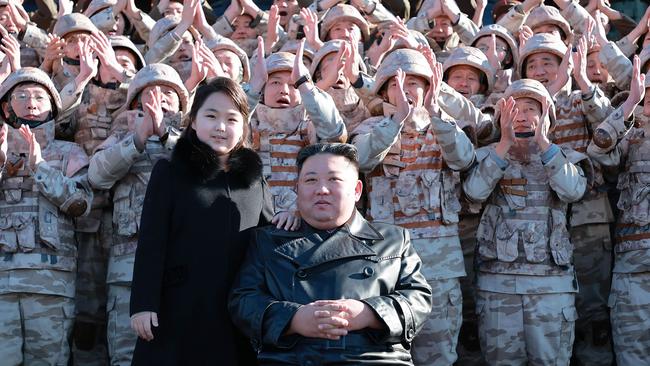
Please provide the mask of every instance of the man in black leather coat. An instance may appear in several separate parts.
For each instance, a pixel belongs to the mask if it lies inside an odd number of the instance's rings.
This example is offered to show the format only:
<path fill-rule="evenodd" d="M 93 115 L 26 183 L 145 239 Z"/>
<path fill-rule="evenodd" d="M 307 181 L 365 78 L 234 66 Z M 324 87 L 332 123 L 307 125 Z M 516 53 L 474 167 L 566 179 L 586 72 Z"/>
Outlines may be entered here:
<path fill-rule="evenodd" d="M 315 144 L 301 150 L 297 160 L 299 175 L 297 186 L 298 210 L 302 218 L 302 228 L 292 233 L 272 227 L 257 229 L 253 234 L 247 257 L 235 282 L 230 296 L 229 307 L 235 324 L 250 337 L 261 365 L 289 365 L 370 364 L 411 365 L 410 344 L 429 314 L 431 307 L 431 289 L 420 272 L 421 260 L 411 246 L 408 231 L 393 225 L 367 222 L 354 207 L 361 195 L 362 184 L 358 177 L 358 163 L 356 149 L 349 144 Z"/>

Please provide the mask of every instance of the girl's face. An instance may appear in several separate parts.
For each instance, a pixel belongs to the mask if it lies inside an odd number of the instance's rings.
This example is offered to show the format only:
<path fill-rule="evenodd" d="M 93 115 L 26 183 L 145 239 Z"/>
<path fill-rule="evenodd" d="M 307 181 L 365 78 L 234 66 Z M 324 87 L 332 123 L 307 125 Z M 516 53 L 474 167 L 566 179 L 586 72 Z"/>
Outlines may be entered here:
<path fill-rule="evenodd" d="M 191 125 L 196 132 L 198 139 L 209 146 L 219 155 L 225 155 L 230 153 L 237 145 L 242 140 L 244 131 L 244 118 L 233 102 L 226 94 L 219 92 L 215 92 L 208 97 L 198 111 Z"/>

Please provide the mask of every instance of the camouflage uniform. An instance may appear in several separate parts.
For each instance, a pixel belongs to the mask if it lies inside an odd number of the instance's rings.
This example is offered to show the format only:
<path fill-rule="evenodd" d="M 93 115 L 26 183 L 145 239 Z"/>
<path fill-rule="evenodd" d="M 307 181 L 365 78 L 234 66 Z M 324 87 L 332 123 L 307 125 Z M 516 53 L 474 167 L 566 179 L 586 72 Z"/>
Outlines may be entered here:
<path fill-rule="evenodd" d="M 96 27 L 101 31 L 108 34 L 113 28 L 116 22 L 116 16 L 114 13 L 113 7 L 117 4 L 117 0 L 92 0 L 86 9 L 85 12 Z M 156 22 L 147 14 L 138 9 L 139 20 L 132 17 L 128 13 L 124 12 L 121 13 L 124 18 L 128 21 L 141 39 L 146 41 L 149 37 L 149 34 Z M 125 36 L 129 36 L 132 29 L 125 29 L 124 34 Z"/>
<path fill-rule="evenodd" d="M 416 365 L 451 365 L 457 360 L 456 349 L 462 318 L 462 297 L 459 278 L 465 275 L 461 248 L 458 236 L 460 177 L 458 171 L 469 166 L 472 161 L 474 147 L 465 134 L 455 123 L 429 116 L 424 108 L 417 107 L 412 116 L 401 129 L 399 124 L 390 117 L 396 108 L 384 102 L 384 116 L 372 117 L 361 124 L 353 133 L 353 144 L 359 148 L 360 170 L 366 173 L 369 207 L 369 221 L 392 223 L 409 229 L 413 244 L 420 256 L 423 264 L 422 271 L 433 291 L 433 306 L 428 320 L 413 342 L 412 357 Z M 405 73 L 428 79 L 432 73 L 425 58 L 416 50 L 402 49 L 393 52 L 384 60 L 377 73 L 375 93 L 401 68 Z"/>
<path fill-rule="evenodd" d="M 250 65 L 248 57 L 246 53 L 230 39 L 222 37 L 218 37 L 207 41 L 206 46 L 214 53 L 221 51 L 227 51 L 231 52 L 235 54 L 239 60 L 241 64 L 241 72 L 238 79 L 234 81 L 241 83 L 249 82 L 250 76 Z"/>
<path fill-rule="evenodd" d="M 32 129 L 41 148 L 43 161 L 37 165 L 34 171 L 30 168 L 28 144 L 13 125 L 7 125 L 8 156 L 2 171 L 0 186 L 0 253 L 3 259 L 0 263 L 0 357 L 4 365 L 33 364 L 42 363 L 64 365 L 68 363 L 69 351 L 68 341 L 74 318 L 74 304 L 77 248 L 74 235 L 72 218 L 85 214 L 90 206 L 92 193 L 88 185 L 86 173 L 88 158 L 81 148 L 73 143 L 54 140 L 54 119 Z M 44 72 L 34 68 L 23 68 L 9 75 L 0 88 L 0 101 L 5 102 L 14 86 L 26 82 L 40 84 L 49 91 L 52 101 L 52 115 L 55 119 L 61 107 L 60 98 L 50 79 Z M 3 123 L 9 123 L 3 116 Z"/>
<path fill-rule="evenodd" d="M 295 160 L 301 148 L 317 142 L 327 142 L 346 141 L 347 133 L 343 120 L 336 109 L 330 96 L 314 86 L 312 90 L 305 92 L 300 91 L 302 103 L 294 107 L 282 108 L 272 108 L 262 104 L 258 104 L 251 119 L 251 127 L 253 147 L 260 155 L 263 165 L 263 173 L 272 193 L 275 212 L 296 210 L 296 197 L 295 186 L 298 176 Z M 274 72 L 292 70 L 295 56 L 289 53 L 280 52 L 272 55 L 266 60 L 269 75 Z"/>
<path fill-rule="evenodd" d="M 494 35 L 498 38 L 502 39 L 508 45 L 512 59 L 512 64 L 509 68 L 497 70 L 494 77 L 495 77 L 494 87 L 491 91 L 502 94 L 511 83 L 519 78 L 516 67 L 518 65 L 519 57 L 519 49 L 517 41 L 511 33 L 505 28 L 497 24 L 484 25 L 473 37 L 470 44 L 475 47 L 478 40 L 483 37 Z"/>
<path fill-rule="evenodd" d="M 650 227 L 647 177 L 649 170 L 648 159 L 650 152 L 650 118 L 643 114 L 643 107 L 637 107 L 635 121 L 625 120 L 621 109 L 617 109 L 599 126 L 593 141 L 589 146 L 588 153 L 604 166 L 620 168 L 618 188 L 622 191 L 617 205 L 621 211 L 616 227 L 615 263 L 611 291 L 608 304 L 611 310 L 613 337 L 617 366 L 650 364 L 650 341 L 648 337 L 650 325 L 650 245 L 648 232 Z M 650 88 L 650 82 L 646 78 L 646 88 Z"/>
<path fill-rule="evenodd" d="M 351 85 L 346 88 L 341 88 L 336 85 L 325 91 L 333 98 L 337 110 L 341 113 L 348 131 L 352 131 L 364 120 L 370 116 L 369 113 L 360 97 L 356 93 L 354 87 Z M 325 43 L 316 53 L 310 68 L 311 75 L 314 75 L 318 72 L 321 61 L 327 56 L 333 53 L 337 53 L 342 46 L 344 45 L 345 41 L 339 40 L 332 40 Z M 315 75 L 314 78 L 317 79 Z"/>
<path fill-rule="evenodd" d="M 491 365 L 532 364 L 569 364 L 574 334 L 574 323 L 577 317 L 574 301 L 577 284 L 571 263 L 572 247 L 566 227 L 566 204 L 581 199 L 587 183 L 582 170 L 576 162 L 590 163 L 585 155 L 567 149 L 563 150 L 553 144 L 544 152 L 540 152 L 533 138 L 517 140 L 503 159 L 498 156 L 493 145 L 477 150 L 475 164 L 462 185 L 467 196 L 477 202 L 487 201 L 477 234 L 477 264 L 478 276 L 477 309 L 481 347 L 486 361 Z M 534 80 L 525 79 L 514 82 L 506 91 L 505 97 L 529 97 L 541 102 L 545 98 L 552 106 L 552 100 L 542 84 Z M 549 117 L 552 124 L 555 116 L 552 110 Z"/>
<path fill-rule="evenodd" d="M 174 30 L 181 20 L 179 17 L 164 17 L 157 21 L 151 31 L 147 43 L 148 50 L 144 56 L 147 64 L 158 63 L 166 63 L 173 67 L 178 73 L 182 80 L 187 80 L 191 74 L 192 60 L 184 61 L 171 62 L 170 58 L 174 55 L 181 45 L 183 34 L 177 34 Z M 192 36 L 194 41 L 200 39 L 198 32 L 191 26 L 188 30 Z"/>
<path fill-rule="evenodd" d="M 180 118 L 178 114 L 172 118 L 167 117 L 163 120 L 168 130 L 168 137 L 164 140 L 155 135 L 146 140 L 144 152 L 138 151 L 135 145 L 133 127 L 143 116 L 141 111 L 124 111 L 118 119 L 126 118 L 126 123 L 114 122 L 113 132 L 97 149 L 91 160 L 89 170 L 89 180 L 93 188 L 101 190 L 111 189 L 113 196 L 112 240 L 109 257 L 107 281 L 108 285 L 108 329 L 107 334 L 111 365 L 130 365 L 137 338 L 130 325 L 129 301 L 134 259 L 138 238 L 138 227 L 147 183 L 154 165 L 160 159 L 169 158 L 175 142 L 180 135 Z M 186 113 L 188 106 L 188 95 L 178 75 L 170 66 L 162 64 L 152 64 L 145 67 L 138 72 L 129 86 L 125 106 L 129 106 L 147 86 L 164 85 L 172 87 L 178 95 L 181 103 L 181 111 Z"/>
<path fill-rule="evenodd" d="M 602 170 L 598 164 L 594 163 L 594 174 L 590 179 L 588 188 L 582 200 L 571 205 L 570 216 L 570 234 L 575 250 L 575 267 L 580 285 L 580 290 L 576 302 L 581 319 L 576 324 L 576 357 L 586 364 L 592 365 L 603 364 L 610 364 L 613 358 L 609 338 L 607 300 L 611 276 L 611 244 L 609 227 L 614 218 L 609 202 Z M 590 93 L 560 91 L 556 96 L 555 112 L 557 116 L 556 127 L 550 132 L 549 137 L 555 144 L 585 154 L 595 126 L 605 119 L 611 109 L 610 102 L 598 87 L 593 86 Z M 527 57 L 538 52 L 548 52 L 562 57 L 566 51 L 564 44 L 551 35 L 539 34 L 529 39 L 521 53 L 522 71 Z"/>

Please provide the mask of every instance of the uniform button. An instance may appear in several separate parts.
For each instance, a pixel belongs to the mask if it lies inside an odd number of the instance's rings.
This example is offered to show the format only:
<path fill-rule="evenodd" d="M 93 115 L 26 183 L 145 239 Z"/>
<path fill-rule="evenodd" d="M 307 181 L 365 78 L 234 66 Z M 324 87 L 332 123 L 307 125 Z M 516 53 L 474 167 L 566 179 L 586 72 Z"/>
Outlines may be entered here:
<path fill-rule="evenodd" d="M 368 277 L 371 277 L 374 273 L 374 269 L 370 267 L 365 267 L 363 270 L 364 275 Z"/>
<path fill-rule="evenodd" d="M 297 277 L 301 279 L 303 279 L 307 277 L 307 275 L 306 271 L 302 270 L 299 270 L 296 274 Z"/>

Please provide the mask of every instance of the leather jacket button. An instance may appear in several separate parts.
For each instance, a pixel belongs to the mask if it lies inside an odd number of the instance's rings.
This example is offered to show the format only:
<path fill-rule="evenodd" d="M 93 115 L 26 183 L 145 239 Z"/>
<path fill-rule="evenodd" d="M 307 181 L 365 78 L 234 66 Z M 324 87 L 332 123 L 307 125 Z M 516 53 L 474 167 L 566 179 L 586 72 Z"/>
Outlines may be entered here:
<path fill-rule="evenodd" d="M 367 277 L 372 277 L 372 276 L 374 273 L 374 269 L 371 267 L 365 267 L 363 270 L 364 275 Z"/>
<path fill-rule="evenodd" d="M 300 270 L 296 273 L 296 277 L 300 278 L 298 279 L 303 279 L 307 277 L 307 275 L 306 271 L 302 270 Z"/>
<path fill-rule="evenodd" d="M 411 340 L 415 337 L 415 333 L 414 329 L 409 329 L 407 332 L 406 336 L 407 340 Z"/>

